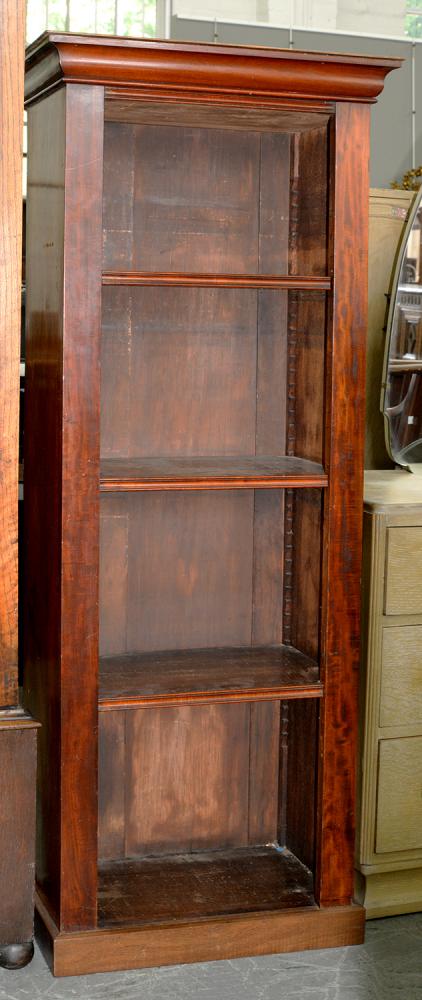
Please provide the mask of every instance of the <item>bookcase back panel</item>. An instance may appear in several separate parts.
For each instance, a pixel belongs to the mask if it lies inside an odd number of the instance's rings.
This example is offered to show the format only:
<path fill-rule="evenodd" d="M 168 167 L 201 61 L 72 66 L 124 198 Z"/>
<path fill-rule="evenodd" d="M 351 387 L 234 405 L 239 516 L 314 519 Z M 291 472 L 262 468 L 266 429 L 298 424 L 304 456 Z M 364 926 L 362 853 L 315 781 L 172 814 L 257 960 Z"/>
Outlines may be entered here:
<path fill-rule="evenodd" d="M 193 127 L 142 125 L 113 122 L 105 122 L 104 194 L 104 270 L 166 271 L 191 271 L 201 273 L 288 273 L 290 146 L 290 135 Z"/>
<path fill-rule="evenodd" d="M 280 490 L 228 490 L 224 491 L 156 492 L 103 496 L 101 502 L 100 548 L 100 655 L 143 651 L 279 643 L 282 635 L 282 562 L 283 496 Z"/>
<path fill-rule="evenodd" d="M 220 705 L 116 711 L 100 717 L 99 820 L 99 857 L 103 859 L 154 854 L 166 854 L 262 844 L 274 841 L 277 835 L 279 762 L 280 702 Z"/>
<path fill-rule="evenodd" d="M 101 394 L 101 451 L 103 457 L 130 457 L 172 455 L 244 455 L 285 453 L 287 292 L 199 288 L 141 288 L 106 288 L 103 292 L 103 312 Z"/>
<path fill-rule="evenodd" d="M 326 125 L 294 134 L 262 131 L 253 131 L 162 125 L 123 123 L 114 121 L 105 123 L 104 196 L 104 269 L 166 272 L 229 273 L 324 274 L 327 270 L 327 192 L 328 146 Z"/>

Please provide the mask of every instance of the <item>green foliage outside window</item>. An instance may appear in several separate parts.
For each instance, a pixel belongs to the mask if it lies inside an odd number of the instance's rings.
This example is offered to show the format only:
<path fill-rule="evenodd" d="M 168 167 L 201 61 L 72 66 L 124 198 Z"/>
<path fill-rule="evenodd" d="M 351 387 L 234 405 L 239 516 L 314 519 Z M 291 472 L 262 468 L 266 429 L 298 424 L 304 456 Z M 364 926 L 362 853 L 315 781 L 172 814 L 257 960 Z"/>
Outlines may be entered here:
<path fill-rule="evenodd" d="M 46 29 L 64 31 L 141 36 L 154 36 L 156 32 L 156 10 L 157 0 L 27 0 L 27 41 L 31 42 Z"/>
<path fill-rule="evenodd" d="M 422 38 L 422 0 L 408 0 L 407 5 L 407 12 L 405 18 L 405 34 L 413 38 Z"/>

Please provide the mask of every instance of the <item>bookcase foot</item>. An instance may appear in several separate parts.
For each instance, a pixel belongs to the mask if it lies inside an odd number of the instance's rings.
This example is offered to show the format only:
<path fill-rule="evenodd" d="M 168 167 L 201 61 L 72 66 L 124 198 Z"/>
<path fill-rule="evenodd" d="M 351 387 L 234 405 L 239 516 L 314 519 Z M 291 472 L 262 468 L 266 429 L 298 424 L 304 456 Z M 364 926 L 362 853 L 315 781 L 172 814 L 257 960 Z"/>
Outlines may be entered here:
<path fill-rule="evenodd" d="M 31 962 L 34 952 L 34 944 L 32 940 L 24 943 L 11 944 L 0 946 L 0 966 L 5 969 L 14 970 L 22 968 Z"/>

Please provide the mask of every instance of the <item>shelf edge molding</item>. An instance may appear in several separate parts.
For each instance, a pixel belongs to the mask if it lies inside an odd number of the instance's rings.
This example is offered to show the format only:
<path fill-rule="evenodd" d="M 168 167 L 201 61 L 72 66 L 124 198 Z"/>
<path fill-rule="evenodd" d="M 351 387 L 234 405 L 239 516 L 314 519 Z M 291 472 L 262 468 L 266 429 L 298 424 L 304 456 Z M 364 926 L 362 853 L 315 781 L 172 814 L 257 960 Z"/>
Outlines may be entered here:
<path fill-rule="evenodd" d="M 100 492 L 106 493 L 157 490 L 204 490 L 259 489 L 324 488 L 328 485 L 328 475 L 318 463 L 289 456 L 264 458 L 260 456 L 238 459 L 238 469 L 227 466 L 227 457 L 191 458 L 182 459 L 177 456 L 173 458 L 134 458 L 120 459 L 104 458 L 101 463 L 100 474 Z"/>
<path fill-rule="evenodd" d="M 164 695 L 139 695 L 130 697 L 100 698 L 98 708 L 101 713 L 111 711 L 165 707 L 173 707 L 183 705 L 203 705 L 229 703 L 253 703 L 267 701 L 284 701 L 323 698 L 323 685 L 319 683 L 293 686 L 289 687 L 281 685 L 273 688 L 256 690 L 211 691 L 205 691 L 198 693 L 171 693 Z"/>
<path fill-rule="evenodd" d="M 121 272 L 104 272 L 102 278 L 102 286 L 166 286 L 250 288 L 264 289 L 329 291 L 332 286 L 331 276 L 293 275 L 219 274 L 171 272 L 147 272 L 123 271 Z"/>
<path fill-rule="evenodd" d="M 100 482 L 100 493 L 160 491 L 178 490 L 183 491 L 245 489 L 293 489 L 326 488 L 328 483 L 328 477 L 324 474 L 312 476 L 257 477 L 243 478 L 238 477 L 204 478 L 156 479 L 152 480 L 132 479 L 118 479 L 102 478 Z"/>

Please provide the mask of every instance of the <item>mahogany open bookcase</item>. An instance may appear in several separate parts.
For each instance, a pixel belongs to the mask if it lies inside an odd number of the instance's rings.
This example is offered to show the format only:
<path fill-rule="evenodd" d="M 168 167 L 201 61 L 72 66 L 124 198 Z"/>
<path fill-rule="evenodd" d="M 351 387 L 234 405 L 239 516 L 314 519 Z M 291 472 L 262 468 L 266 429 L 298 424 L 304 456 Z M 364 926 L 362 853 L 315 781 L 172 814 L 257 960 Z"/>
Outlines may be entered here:
<path fill-rule="evenodd" d="M 362 941 L 364 911 L 352 902 L 361 515 L 369 108 L 397 60 L 193 44 L 49 34 L 28 50 L 27 369 L 25 452 L 25 704 L 42 723 L 39 776 L 38 911 L 41 934 L 57 975 L 346 944 Z"/>

